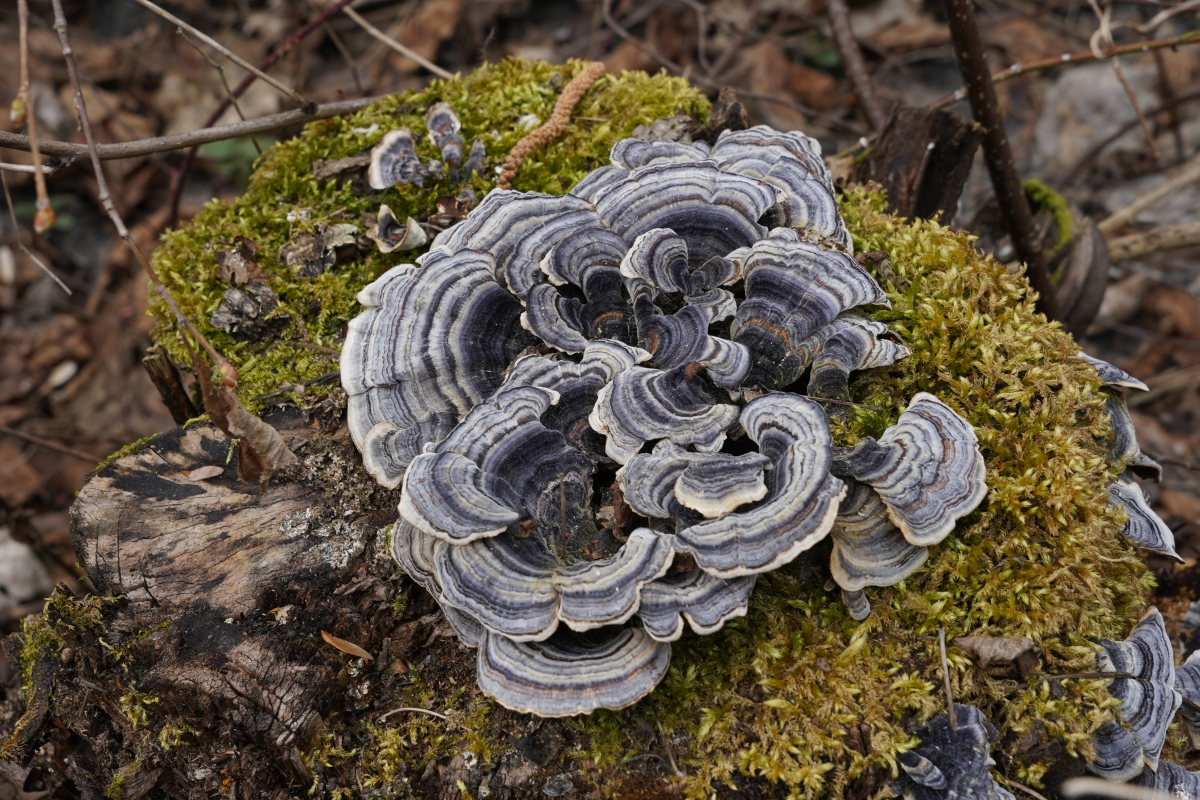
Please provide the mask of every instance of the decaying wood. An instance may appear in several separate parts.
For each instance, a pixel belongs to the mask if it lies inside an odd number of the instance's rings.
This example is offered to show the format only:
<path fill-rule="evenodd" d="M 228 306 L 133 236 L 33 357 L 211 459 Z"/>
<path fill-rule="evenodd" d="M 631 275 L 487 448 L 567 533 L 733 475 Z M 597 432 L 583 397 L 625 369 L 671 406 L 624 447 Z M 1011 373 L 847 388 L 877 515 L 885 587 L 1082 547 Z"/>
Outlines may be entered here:
<path fill-rule="evenodd" d="M 915 107 L 897 104 L 882 131 L 875 146 L 857 167 L 857 182 L 878 181 L 886 191 L 890 211 L 906 217 L 928 219 L 941 212 L 944 223 L 953 217 L 976 151 L 983 137 L 983 130 L 947 112 L 926 107 Z"/>
<path fill-rule="evenodd" d="M 148 349 L 142 363 L 176 424 L 181 425 L 199 415 L 183 384 L 180 373 L 164 351 L 159 346 L 155 345 Z"/>

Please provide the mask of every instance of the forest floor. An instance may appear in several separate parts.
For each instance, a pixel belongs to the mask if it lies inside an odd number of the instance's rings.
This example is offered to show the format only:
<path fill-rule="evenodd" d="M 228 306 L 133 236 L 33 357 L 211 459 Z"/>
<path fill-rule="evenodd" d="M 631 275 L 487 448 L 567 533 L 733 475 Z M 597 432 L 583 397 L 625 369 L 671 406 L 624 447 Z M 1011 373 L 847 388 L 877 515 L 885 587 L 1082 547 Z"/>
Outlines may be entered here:
<path fill-rule="evenodd" d="M 132 441 L 175 426 L 140 362 L 150 341 L 146 278 L 116 236 L 96 198 L 96 182 L 82 159 L 51 177 L 48 190 L 59 221 L 45 236 L 30 235 L 35 196 L 30 173 L 6 173 L 17 229 L 5 207 L 0 214 L 0 636 L 15 631 L 57 582 L 82 595 L 90 589 L 70 545 L 67 509 L 97 462 Z M 615 19 L 647 46 L 633 46 L 604 24 L 600 0 L 376 0 L 355 6 L 374 25 L 451 73 L 511 55 L 555 62 L 570 58 L 602 60 L 610 70 L 658 70 L 666 60 L 707 86 L 728 86 L 775 100 L 746 99 L 752 122 L 805 131 L 819 140 L 828 156 L 851 147 L 871 130 L 833 40 L 822 0 L 621 0 L 612 7 Z M 1165 180 L 1200 149 L 1200 45 L 1123 57 L 1118 74 L 1111 62 L 1093 62 L 1028 73 L 997 86 L 1021 175 L 1042 179 L 1098 221 Z M 1166 467 L 1161 484 L 1145 484 L 1155 509 L 1173 530 L 1183 566 L 1155 557 L 1147 560 L 1160 578 L 1155 600 L 1186 651 L 1200 646 L 1200 603 L 1200 546 L 1200 245 L 1115 261 L 1100 312 L 1079 345 L 1145 381 L 1151 391 L 1128 398 L 1142 448 Z M 65 4 L 90 112 L 100 141 L 118 142 L 198 129 L 225 95 L 218 72 L 183 35 L 130 0 L 71 0 Z M 898 0 L 851 2 L 851 21 L 881 103 L 929 104 L 961 85 L 940 4 Z M 434 76 L 373 38 L 341 13 L 298 44 L 271 72 L 318 103 L 417 89 Z M 1098 21 L 1090 6 L 1079 0 L 988 0 L 979 4 L 987 55 L 994 69 L 1087 50 Z M 323 0 L 176 0 L 170 8 L 253 63 L 329 4 Z M 106 163 L 115 203 L 147 252 L 171 223 L 173 177 L 182 152 Z M 48 1 L 31 4 L 30 71 L 42 138 L 82 142 Z M 212 198 L 234 198 L 244 186 L 258 148 L 295 130 L 205 145 L 186 179 L 177 216 L 184 222 Z M 1115 235 L 1200 222 L 1200 181 L 1194 181 L 1139 214 Z M 991 186 L 979 155 L 951 226 L 977 232 L 987 225 Z M 0 97 L 6 104 L 18 91 L 16 4 L 0 7 Z M 248 118 L 284 111 L 296 104 L 259 82 L 242 97 L 239 111 Z M 1112 20 L 1140 24 L 1163 9 L 1157 0 L 1112 2 Z M 1174 16 L 1152 35 L 1169 37 L 1200 26 L 1195 10 Z M 0 694 L 17 680 L 0 652 Z M 70 295 L 32 261 L 27 248 L 48 265 Z M 29 163 L 27 154 L 0 149 L 4 162 Z M 246 73 L 231 64 L 225 70 L 232 85 Z M 0 800 L 14 795 L 0 774 Z M 16 131 L 4 115 L 0 131 Z M 950 109 L 969 116 L 964 101 Z"/>

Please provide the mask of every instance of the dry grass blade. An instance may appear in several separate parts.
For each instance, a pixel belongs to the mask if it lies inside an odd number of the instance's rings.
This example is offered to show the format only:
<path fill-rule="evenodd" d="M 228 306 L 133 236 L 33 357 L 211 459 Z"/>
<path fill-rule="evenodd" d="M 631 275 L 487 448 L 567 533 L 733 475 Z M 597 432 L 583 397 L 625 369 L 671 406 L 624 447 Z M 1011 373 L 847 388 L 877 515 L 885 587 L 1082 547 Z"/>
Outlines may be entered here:
<path fill-rule="evenodd" d="M 1178 169 L 1164 182 L 1140 195 L 1127 205 L 1115 211 L 1096 225 L 1102 233 L 1110 233 L 1133 221 L 1141 212 L 1150 208 L 1165 198 L 1194 182 L 1200 179 L 1200 154 L 1197 154 Z"/>
<path fill-rule="evenodd" d="M 423 713 L 449 722 L 449 718 L 445 715 L 435 711 L 416 707 L 400 707 L 392 710 L 385 713 L 378 718 L 377 722 L 381 723 L 394 714 L 405 712 Z"/>
<path fill-rule="evenodd" d="M 939 627 L 939 649 L 941 666 L 944 680 L 944 687 L 947 703 L 947 714 L 949 723 L 952 730 L 957 730 L 956 713 L 949 673 L 945 639 L 945 629 Z"/>
<path fill-rule="evenodd" d="M 280 92 L 298 102 L 305 110 L 310 112 L 317 107 L 314 103 L 244 60 L 212 38 L 148 0 L 135 0 L 141 5 L 175 25 L 187 31 L 220 52 L 227 58 L 248 72 L 267 83 Z"/>
<path fill-rule="evenodd" d="M 336 649 L 344 653 L 358 657 L 368 661 L 373 660 L 374 657 L 367 651 L 361 647 L 353 643 L 328 633 L 324 630 L 320 631 L 322 639 Z"/>
<path fill-rule="evenodd" d="M 1169 793 L 1134 785 L 1113 782 L 1093 777 L 1077 777 L 1065 781 L 1060 788 L 1060 795 L 1064 798 L 1076 798 L 1092 795 L 1119 800 L 1175 800 L 1175 796 Z"/>
<path fill-rule="evenodd" d="M 439 77 L 446 79 L 454 78 L 452 74 L 426 59 L 419 54 L 398 42 L 380 30 L 359 14 L 348 5 L 342 9 L 344 13 L 373 37 L 405 56 L 411 59 Z"/>

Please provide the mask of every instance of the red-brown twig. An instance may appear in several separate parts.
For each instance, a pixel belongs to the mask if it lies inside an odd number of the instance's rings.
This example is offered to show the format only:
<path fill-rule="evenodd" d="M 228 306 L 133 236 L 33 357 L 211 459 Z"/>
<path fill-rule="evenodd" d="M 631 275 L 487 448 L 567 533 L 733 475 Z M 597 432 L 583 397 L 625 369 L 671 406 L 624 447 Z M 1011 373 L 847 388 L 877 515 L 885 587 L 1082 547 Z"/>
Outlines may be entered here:
<path fill-rule="evenodd" d="M 1097 60 L 1097 56 L 1090 50 L 1086 50 L 1014 65 L 991 76 L 992 83 L 1000 83 L 1030 72 L 1042 71 L 1070 64 L 1084 63 Z M 1137 42 L 1115 47 L 1106 55 L 1115 56 L 1172 48 L 1185 45 L 1200 43 L 1200 30 L 1193 30 L 1177 36 L 1143 42 Z M 933 108 L 942 108 L 967 98 L 967 94 L 964 87 L 932 103 Z"/>
<path fill-rule="evenodd" d="M 847 73 L 853 83 L 860 105 L 875 132 L 881 131 L 886 122 L 886 116 L 871 83 L 865 62 L 858 42 L 853 32 L 846 0 L 827 0 L 826 6 L 833 35 Z"/>
<path fill-rule="evenodd" d="M 945 0 L 947 18 L 958 63 L 973 115 L 984 131 L 983 147 L 985 159 L 992 181 L 1003 220 L 1012 240 L 1018 258 L 1026 264 L 1031 283 L 1040 296 L 1037 302 L 1038 308 L 1050 319 L 1058 318 L 1058 305 L 1054 287 L 1044 255 L 1035 239 L 1032 216 L 1008 141 L 991 74 L 986 61 L 983 45 L 971 0 Z"/>
<path fill-rule="evenodd" d="M 96 151 L 95 137 L 87 112 L 78 75 L 76 60 L 71 46 L 61 0 L 52 0 L 54 15 L 54 28 L 58 34 L 74 95 L 74 105 L 80 125 L 84 133 L 97 182 L 99 199 L 119 234 L 142 265 L 151 280 L 155 291 L 172 312 L 181 328 L 186 329 L 207 352 L 228 384 L 236 383 L 236 372 L 224 357 L 218 353 L 184 314 L 130 234 L 113 202 L 100 159 Z"/>
<path fill-rule="evenodd" d="M 337 0 L 334 3 L 290 36 L 285 42 L 270 53 L 258 64 L 258 70 L 266 70 L 286 54 L 307 35 L 341 12 L 352 0 Z M 178 210 L 186 179 L 197 153 L 198 145 L 193 145 L 184 158 L 177 172 L 172 186 L 168 227 L 174 227 L 178 217 Z M 226 98 L 220 102 L 204 124 L 204 128 L 211 128 L 230 106 L 230 100 Z M 253 73 L 245 76 L 233 90 L 232 95 L 239 98 L 257 77 Z"/>
<path fill-rule="evenodd" d="M 20 83 L 19 95 L 24 99 L 27 127 L 32 144 L 31 154 L 36 193 L 36 209 L 33 223 L 34 231 L 41 234 L 54 225 L 56 215 L 50 204 L 44 171 L 41 168 L 41 156 L 37 143 L 37 118 L 29 79 L 28 56 L 28 9 L 27 0 L 18 0 L 19 36 L 19 61 Z"/>

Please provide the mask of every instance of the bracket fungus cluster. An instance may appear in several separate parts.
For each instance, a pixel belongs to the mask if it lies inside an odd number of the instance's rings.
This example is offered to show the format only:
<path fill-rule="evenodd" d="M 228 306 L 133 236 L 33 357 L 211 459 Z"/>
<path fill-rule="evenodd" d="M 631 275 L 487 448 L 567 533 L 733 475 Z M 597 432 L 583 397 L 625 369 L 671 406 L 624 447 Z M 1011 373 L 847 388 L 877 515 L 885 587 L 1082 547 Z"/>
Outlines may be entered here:
<path fill-rule="evenodd" d="M 850 373 L 891 364 L 909 354 L 863 307 L 889 305 L 884 291 L 848 252 L 852 246 L 816 143 L 804 135 L 759 128 L 721 134 L 715 145 L 622 140 L 611 149 L 611 164 L 591 172 L 564 197 L 495 189 L 463 221 L 440 234 L 416 265 L 395 266 L 358 295 L 366 311 L 351 322 L 341 361 L 351 433 L 367 469 L 384 486 L 401 488 L 400 520 L 391 533 L 392 555 L 437 598 L 463 641 L 476 648 L 480 687 L 507 707 L 550 717 L 627 706 L 652 690 L 666 673 L 672 646 L 687 626 L 705 635 L 745 612 L 757 575 L 785 565 L 833 533 L 833 573 L 860 620 L 869 612 L 863 587 L 890 585 L 909 575 L 985 494 L 983 459 L 972 427 L 934 395 L 919 393 L 885 434 L 847 449 L 835 448 L 823 400 L 847 400 Z M 372 171 L 418 175 L 402 136 L 387 135 L 397 167 Z M 457 129 L 429 124 L 445 156 Z"/>
<path fill-rule="evenodd" d="M 1079 356 L 1092 366 L 1100 377 L 1107 410 L 1110 417 L 1112 434 L 1107 444 L 1110 465 L 1121 472 L 1108 489 L 1110 503 L 1125 510 L 1128 518 L 1122 530 L 1124 536 L 1138 546 L 1183 562 L 1182 558 L 1176 553 L 1173 532 L 1151 508 L 1134 476 L 1159 482 L 1162 476 L 1162 467 L 1140 450 L 1133 423 L 1124 398 L 1123 390 L 1148 391 L 1144 383 L 1109 363 L 1080 352 Z"/>
<path fill-rule="evenodd" d="M 910 798 L 914 800 L 1015 800 L 1014 795 L 996 784 L 989 769 L 995 762 L 990 753 L 991 743 L 997 740 L 998 732 L 984 717 L 980 710 L 970 705 L 954 705 L 951 711 L 955 716 L 955 726 L 951 725 L 947 713 L 940 714 L 914 732 L 920 743 L 913 749 L 897 755 L 900 775 L 892 784 L 893 796 Z"/>

